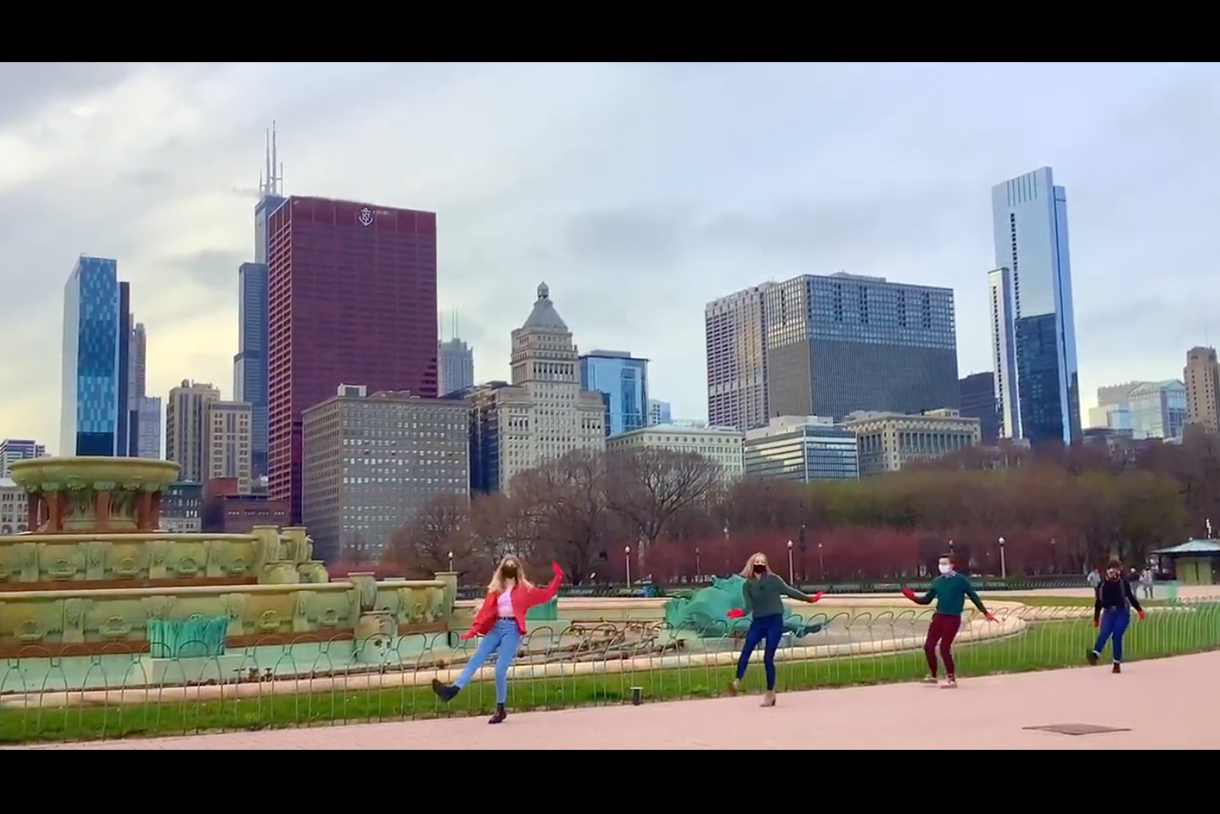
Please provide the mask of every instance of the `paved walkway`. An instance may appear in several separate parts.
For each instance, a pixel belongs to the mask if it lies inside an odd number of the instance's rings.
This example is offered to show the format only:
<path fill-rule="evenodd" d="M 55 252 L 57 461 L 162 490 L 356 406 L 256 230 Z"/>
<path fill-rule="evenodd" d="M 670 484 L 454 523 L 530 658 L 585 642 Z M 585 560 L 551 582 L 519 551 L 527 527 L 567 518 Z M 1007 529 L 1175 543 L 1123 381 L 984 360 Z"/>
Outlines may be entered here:
<path fill-rule="evenodd" d="M 1211 700 L 1220 681 L 1220 653 L 1129 664 L 1122 675 L 1112 675 L 1108 666 L 965 680 L 952 692 L 911 684 L 781 694 L 776 708 L 760 710 L 758 696 L 518 714 L 500 726 L 489 726 L 483 718 L 438 720 L 38 747 L 92 749 L 493 749 L 509 743 L 513 749 L 984 749 L 1220 749 L 1220 705 Z M 1062 723 L 1124 728 L 1131 731 L 1074 736 L 1024 729 Z"/>

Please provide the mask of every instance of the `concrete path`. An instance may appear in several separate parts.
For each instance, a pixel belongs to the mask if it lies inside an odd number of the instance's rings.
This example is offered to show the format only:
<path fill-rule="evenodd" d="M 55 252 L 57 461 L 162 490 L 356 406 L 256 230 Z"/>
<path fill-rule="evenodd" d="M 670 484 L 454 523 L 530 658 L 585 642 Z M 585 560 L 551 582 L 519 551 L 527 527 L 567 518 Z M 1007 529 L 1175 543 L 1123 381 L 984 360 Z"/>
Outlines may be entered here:
<path fill-rule="evenodd" d="M 1120 676 L 1111 674 L 1109 666 L 963 680 L 955 691 L 909 684 L 781 694 L 776 708 L 760 709 L 758 696 L 516 714 L 501 726 L 489 726 L 483 718 L 437 720 L 37 747 L 45 749 L 494 749 L 506 745 L 514 749 L 1044 749 L 1220 749 L 1220 705 L 1211 700 L 1220 681 L 1220 652 L 1130 664 Z M 1065 724 L 1125 728 L 1131 731 L 1071 736 L 1025 728 Z"/>

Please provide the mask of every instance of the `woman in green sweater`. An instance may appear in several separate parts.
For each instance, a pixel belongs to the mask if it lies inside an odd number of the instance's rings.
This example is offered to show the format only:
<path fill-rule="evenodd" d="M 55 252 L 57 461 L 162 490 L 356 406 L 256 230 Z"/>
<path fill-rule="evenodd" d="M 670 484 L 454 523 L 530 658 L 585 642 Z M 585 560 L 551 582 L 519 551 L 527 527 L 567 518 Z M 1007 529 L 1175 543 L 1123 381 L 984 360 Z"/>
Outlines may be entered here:
<path fill-rule="evenodd" d="M 764 659 L 767 687 L 762 707 L 775 706 L 775 691 L 776 675 L 774 657 L 784 631 L 784 606 L 782 600 L 784 596 L 810 603 L 817 602 L 822 596 L 821 592 L 810 596 L 790 586 L 770 569 L 765 554 L 755 553 L 748 561 L 741 574 L 745 581 L 743 588 L 744 614 L 753 614 L 738 663 L 736 677 L 730 686 L 730 694 L 737 695 L 752 654 L 760 642 L 765 642 Z"/>

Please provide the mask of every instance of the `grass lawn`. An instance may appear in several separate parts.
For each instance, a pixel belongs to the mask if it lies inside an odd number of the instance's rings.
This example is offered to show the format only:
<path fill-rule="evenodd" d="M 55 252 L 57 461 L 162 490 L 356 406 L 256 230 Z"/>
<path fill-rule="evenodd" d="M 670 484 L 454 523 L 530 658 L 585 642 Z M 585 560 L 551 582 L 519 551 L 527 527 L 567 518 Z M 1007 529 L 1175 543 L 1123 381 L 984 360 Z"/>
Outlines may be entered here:
<path fill-rule="evenodd" d="M 206 731 L 243 730 L 484 714 L 489 711 L 495 696 L 490 682 L 477 682 L 444 708 L 426 686 L 274 695 L 243 699 L 57 708 L 0 710 L 0 743 L 182 735 Z M 633 686 L 642 688 L 646 702 L 722 695 L 733 674 L 733 667 L 692 667 L 519 681 L 510 684 L 509 708 L 515 711 L 627 703 Z M 959 645 L 955 650 L 959 677 L 1022 672 L 1082 665 L 1096 635 L 1090 619 L 1033 623 L 1023 634 L 995 642 Z M 927 673 L 922 652 L 777 663 L 780 691 L 850 686 L 915 680 Z M 1220 648 L 1220 604 L 1197 605 L 1181 612 L 1150 613 L 1145 622 L 1133 621 L 1126 640 L 1127 662 Z M 761 663 L 752 663 L 743 690 L 761 692 L 763 676 Z"/>
<path fill-rule="evenodd" d="M 1051 596 L 1010 596 L 1011 601 L 1018 602 L 1033 607 L 1093 607 L 1095 601 L 1093 597 Z M 1141 598 L 1139 603 L 1144 607 L 1162 607 L 1170 604 L 1167 600 L 1161 599 L 1146 600 Z M 984 601 L 990 599 L 1005 600 L 1003 593 L 983 594 Z"/>

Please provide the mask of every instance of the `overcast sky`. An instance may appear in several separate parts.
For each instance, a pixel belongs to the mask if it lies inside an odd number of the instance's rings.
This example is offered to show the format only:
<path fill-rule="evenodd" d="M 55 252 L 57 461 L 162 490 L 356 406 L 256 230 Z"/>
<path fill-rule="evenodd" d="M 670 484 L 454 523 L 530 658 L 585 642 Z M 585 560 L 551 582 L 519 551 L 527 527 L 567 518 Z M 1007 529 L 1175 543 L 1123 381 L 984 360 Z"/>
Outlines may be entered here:
<path fill-rule="evenodd" d="M 703 310 L 706 301 L 762 280 L 838 270 L 955 288 L 961 375 L 990 366 L 985 274 L 992 266 L 990 187 L 1046 164 L 1067 192 L 1083 407 L 1094 404 L 1096 387 L 1131 379 L 1179 378 L 1188 346 L 1203 343 L 1219 305 L 1220 67 L 1187 65 L 728 65 L 0 64 L 0 275 L 5 327 L 0 369 L 0 437 L 36 437 L 58 451 L 63 285 L 80 253 L 118 258 L 120 278 L 131 282 L 133 311 L 149 332 L 149 393 L 160 396 L 184 377 L 213 382 L 230 398 L 237 327 L 237 266 L 253 258 L 253 213 L 266 127 L 276 119 L 287 193 L 343 198 L 438 212 L 439 306 L 460 311 L 461 334 L 474 345 L 478 380 L 508 377 L 508 333 L 527 316 L 543 279 L 581 349 L 623 349 L 651 358 L 651 395 L 672 402 L 677 417 L 706 417 Z"/>

